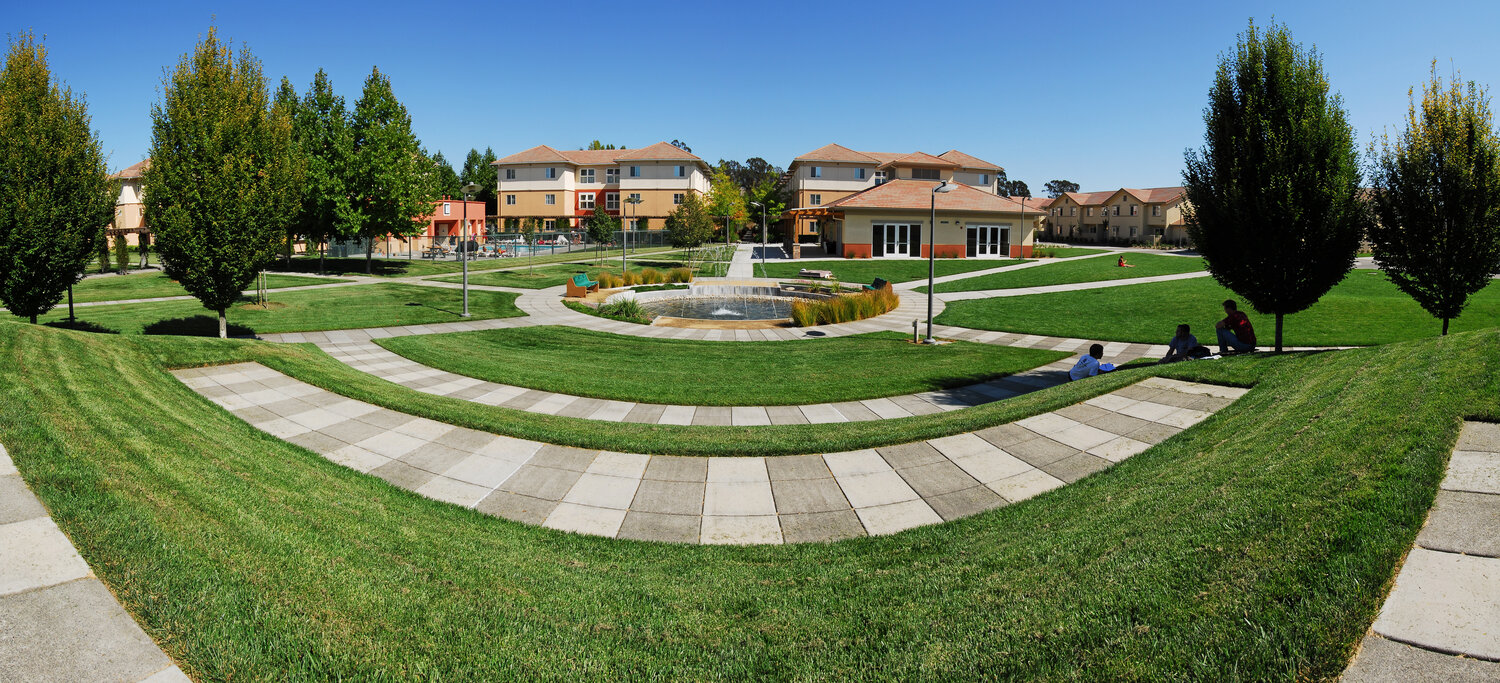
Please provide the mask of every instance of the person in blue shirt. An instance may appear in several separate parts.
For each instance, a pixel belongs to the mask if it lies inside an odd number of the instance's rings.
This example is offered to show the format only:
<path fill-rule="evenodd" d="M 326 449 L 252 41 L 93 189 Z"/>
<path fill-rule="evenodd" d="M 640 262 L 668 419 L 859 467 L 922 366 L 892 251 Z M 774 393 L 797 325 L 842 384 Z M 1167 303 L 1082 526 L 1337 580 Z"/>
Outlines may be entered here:
<path fill-rule="evenodd" d="M 1199 345 L 1195 336 L 1191 334 L 1189 324 L 1179 324 L 1176 333 L 1168 342 L 1168 352 L 1158 363 L 1169 363 L 1184 360 L 1191 358 L 1190 352 Z"/>
<path fill-rule="evenodd" d="M 1111 369 L 1102 369 L 1100 362 L 1104 350 L 1102 345 L 1096 343 L 1091 345 L 1088 353 L 1083 355 L 1069 372 L 1070 380 L 1077 380 L 1097 375 L 1101 372 L 1107 372 Z"/>

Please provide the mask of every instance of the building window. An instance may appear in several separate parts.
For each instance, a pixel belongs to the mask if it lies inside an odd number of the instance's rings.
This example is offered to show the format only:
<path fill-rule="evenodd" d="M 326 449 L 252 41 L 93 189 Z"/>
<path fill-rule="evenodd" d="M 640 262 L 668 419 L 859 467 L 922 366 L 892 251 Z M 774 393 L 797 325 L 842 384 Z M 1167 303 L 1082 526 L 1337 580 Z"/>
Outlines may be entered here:
<path fill-rule="evenodd" d="M 885 183 L 887 178 L 887 172 L 882 170 L 875 171 L 874 180 L 875 185 L 879 186 Z"/>
<path fill-rule="evenodd" d="M 686 177 L 686 166 L 682 165 L 678 165 L 676 168 L 676 177 Z"/>
<path fill-rule="evenodd" d="M 516 173 L 515 169 L 505 169 L 505 178 L 508 180 L 514 180 L 516 177 Z"/>
<path fill-rule="evenodd" d="M 675 193 L 673 196 L 673 205 L 679 205 L 683 203 L 685 195 L 681 193 Z"/>
<path fill-rule="evenodd" d="M 595 182 L 595 169 L 581 169 L 579 172 L 579 183 L 591 184 Z"/>
<path fill-rule="evenodd" d="M 556 167 L 547 167 L 545 177 L 548 179 L 555 179 L 557 176 Z"/>
<path fill-rule="evenodd" d="M 448 216 L 446 215 L 451 215 L 451 203 L 447 202 L 443 202 L 443 215 Z"/>
<path fill-rule="evenodd" d="M 855 171 L 856 175 L 856 179 L 861 180 L 866 179 L 866 169 L 862 168 L 856 168 Z"/>
<path fill-rule="evenodd" d="M 591 192 L 583 192 L 579 194 L 579 208 L 584 209 L 593 209 L 595 205 L 595 193 Z"/>
<path fill-rule="evenodd" d="M 809 177 L 813 178 L 817 178 L 822 177 L 821 171 L 821 167 L 815 166 L 809 166 Z"/>
<path fill-rule="evenodd" d="M 556 220 L 552 219 L 544 220 L 544 230 L 551 231 L 555 230 Z"/>
<path fill-rule="evenodd" d="M 638 193 L 630 193 L 628 198 L 634 202 L 639 202 L 642 196 Z"/>
<path fill-rule="evenodd" d="M 1077 216 L 1076 211 L 1077 207 L 1075 206 L 1073 207 L 1069 207 L 1069 216 Z"/>
<path fill-rule="evenodd" d="M 1095 211 L 1094 207 L 1089 207 L 1086 214 L 1087 216 L 1092 217 L 1094 216 L 1094 211 Z"/>
<path fill-rule="evenodd" d="M 1138 212 L 1138 205 L 1130 205 L 1130 216 L 1136 216 Z"/>
<path fill-rule="evenodd" d="M 990 178 L 989 174 L 980 174 L 980 184 L 987 186 L 990 184 Z"/>
<path fill-rule="evenodd" d="M 615 184 L 619 182 L 619 169 L 615 168 L 610 169 L 606 169 L 606 184 Z"/>
<path fill-rule="evenodd" d="M 516 195 L 512 194 L 506 194 L 506 205 L 516 205 Z"/>
<path fill-rule="evenodd" d="M 819 234 L 819 221 L 811 221 L 809 224 L 809 234 Z"/>
<path fill-rule="evenodd" d="M 940 173 L 939 169 L 923 168 L 912 168 L 911 175 L 912 179 L 931 180 L 940 180 Z"/>
<path fill-rule="evenodd" d="M 1115 216 L 1119 216 L 1120 214 L 1120 206 L 1116 204 L 1113 208 L 1113 215 Z"/>
<path fill-rule="evenodd" d="M 556 201 L 556 194 L 545 194 L 545 205 L 555 205 Z"/>
<path fill-rule="evenodd" d="M 611 192 L 606 194 L 606 210 L 617 211 L 619 208 L 619 192 Z"/>
<path fill-rule="evenodd" d="M 629 166 L 629 177 L 640 177 L 640 166 Z"/>
<path fill-rule="evenodd" d="M 1133 238 L 1134 237 L 1136 236 L 1136 229 L 1133 225 L 1129 229 L 1129 236 Z"/>
<path fill-rule="evenodd" d="M 1161 206 L 1152 206 L 1152 215 L 1156 217 L 1161 217 Z"/>

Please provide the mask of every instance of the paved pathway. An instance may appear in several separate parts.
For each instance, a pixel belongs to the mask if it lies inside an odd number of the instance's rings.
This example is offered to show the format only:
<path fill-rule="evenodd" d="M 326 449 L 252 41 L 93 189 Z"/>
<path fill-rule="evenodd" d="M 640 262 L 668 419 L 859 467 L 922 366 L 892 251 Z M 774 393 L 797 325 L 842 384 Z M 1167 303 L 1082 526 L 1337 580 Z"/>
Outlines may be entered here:
<path fill-rule="evenodd" d="M 1026 295 L 1120 287 L 1133 285 L 1210 277 L 1210 272 L 1197 272 L 1091 282 L 1070 283 L 1046 286 L 938 293 L 937 297 L 946 302 L 975 299 L 1022 296 Z"/>
<path fill-rule="evenodd" d="M 22 480 L 4 448 L 0 446 L 0 681 L 150 681 L 154 683 L 189 680 L 132 619 L 88 566 Z"/>
<path fill-rule="evenodd" d="M 745 244 L 738 244 L 726 273 L 727 278 L 736 279 L 755 278 L 752 257 L 755 251 L 755 245 Z"/>
<path fill-rule="evenodd" d="M 1466 422 L 1428 518 L 1404 564 L 1380 614 L 1342 680 L 1346 681 L 1415 681 L 1500 680 L 1500 423 Z"/>
<path fill-rule="evenodd" d="M 253 363 L 175 371 L 183 382 L 263 431 L 422 495 L 521 522 L 594 535 L 670 542 L 759 544 L 833 540 L 890 533 L 965 516 L 1035 496 L 1123 460 L 1205 419 L 1247 390 L 1152 378 L 1067 408 L 980 431 L 912 443 L 849 452 L 776 457 L 686 457 L 605 452 L 557 446 L 454 427 L 339 396 Z"/>

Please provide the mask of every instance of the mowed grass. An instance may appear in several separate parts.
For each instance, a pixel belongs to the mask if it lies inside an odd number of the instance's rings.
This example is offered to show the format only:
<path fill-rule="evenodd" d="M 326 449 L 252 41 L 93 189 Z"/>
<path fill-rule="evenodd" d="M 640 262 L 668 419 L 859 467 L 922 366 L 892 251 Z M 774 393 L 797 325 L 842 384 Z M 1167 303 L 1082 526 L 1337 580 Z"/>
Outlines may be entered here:
<path fill-rule="evenodd" d="M 928 260 L 910 259 L 893 260 L 881 259 L 847 259 L 842 260 L 793 261 L 768 263 L 763 267 L 759 262 L 754 264 L 756 276 L 789 279 L 804 279 L 797 274 L 803 269 L 832 271 L 834 278 L 842 282 L 869 284 L 876 278 L 882 278 L 893 283 L 897 283 L 927 278 L 929 270 Z M 1018 264 L 1023 260 L 993 259 L 937 259 L 934 264 L 935 275 L 939 277 Z"/>
<path fill-rule="evenodd" d="M 118 276 L 88 278 L 74 286 L 74 301 L 78 303 L 178 296 L 188 295 L 181 285 L 161 272 L 144 272 Z M 275 274 L 266 274 L 267 289 L 273 289 L 345 282 L 350 281 L 345 279 L 310 277 Z"/>
<path fill-rule="evenodd" d="M 1076 261 L 1058 262 L 1020 270 L 980 276 L 936 284 L 936 292 L 953 292 L 1048 286 L 1052 285 L 1145 277 L 1203 271 L 1205 267 L 1202 258 L 1130 253 L 1124 253 L 1127 263 L 1135 267 L 1121 267 L 1117 265 L 1118 256 L 1111 254 Z M 922 292 L 927 291 L 925 286 L 917 289 Z"/>
<path fill-rule="evenodd" d="M 1274 345 L 1274 316 L 1256 314 L 1241 298 L 1207 278 L 1091 290 L 952 302 L 936 320 L 941 323 L 983 329 L 1117 341 L 1165 344 L 1178 324 L 1189 324 L 1201 343 L 1212 347 L 1217 343 L 1213 323 L 1223 317 L 1222 301 L 1235 298 L 1253 323 L 1260 348 Z M 1284 344 L 1291 346 L 1373 345 L 1433 336 L 1441 333 L 1441 324 L 1375 270 L 1354 270 L 1310 309 L 1284 318 Z M 1464 314 L 1450 324 L 1450 331 L 1476 330 L 1500 325 L 1500 286 L 1494 283 L 1472 296 Z"/>
<path fill-rule="evenodd" d="M 524 265 L 506 264 L 513 266 L 504 270 L 494 270 L 469 274 L 469 283 L 478 285 L 538 289 L 562 285 L 578 273 L 585 273 L 595 280 L 599 272 L 604 271 L 620 274 L 620 263 L 618 258 L 611 263 L 606 262 L 601 265 L 585 264 L 570 264 L 546 266 L 531 268 Z M 683 267 L 685 263 L 674 261 L 649 260 L 637 261 L 632 258 L 629 262 L 631 272 L 637 272 L 646 267 L 662 270 Z M 443 282 L 462 282 L 462 275 L 436 278 L 432 280 Z"/>
<path fill-rule="evenodd" d="M 598 249 L 577 247 L 572 250 L 503 259 L 470 259 L 469 272 L 493 269 L 509 269 L 532 264 L 540 265 L 577 261 L 605 260 L 612 258 L 618 261 L 621 251 L 617 248 Z M 417 277 L 448 274 L 462 272 L 462 262 L 452 257 L 434 260 L 421 258 L 419 253 L 415 258 L 375 258 L 371 260 L 372 275 L 379 277 Z M 289 263 L 279 258 L 266 266 L 268 271 L 319 274 L 319 260 L 315 253 L 310 256 L 295 256 Z M 325 259 L 323 275 L 365 275 L 366 262 L 362 256 Z M 674 251 L 672 247 L 631 247 L 629 256 Z"/>
<path fill-rule="evenodd" d="M 1038 256 L 1038 258 L 1067 258 L 1097 254 L 1102 253 L 1107 250 L 1076 247 L 1036 247 L 1036 251 L 1045 252 L 1045 256 Z"/>
<path fill-rule="evenodd" d="M 1252 357 L 1152 368 L 1150 372 L 1188 379 L 1254 383 L 1256 389 L 1206 422 L 1102 473 L 1020 504 L 901 534 L 829 544 L 737 547 L 639 543 L 563 533 L 493 518 L 399 490 L 260 432 L 198 396 L 161 369 L 184 362 L 289 359 L 309 351 L 254 342 L 90 335 L 9 323 L 0 326 L 0 441 L 67 535 L 134 617 L 194 679 L 496 680 L 681 679 L 1319 680 L 1335 678 L 1374 617 L 1397 565 L 1422 525 L 1463 417 L 1500 417 L 1500 335 L 1493 331 L 1356 351 Z M 1039 392 L 1071 395 L 1146 376 L 1129 371 Z"/>
<path fill-rule="evenodd" d="M 437 323 L 461 321 L 461 292 L 450 289 L 388 283 L 380 283 L 270 294 L 271 307 L 262 309 L 248 298 L 232 307 L 227 315 L 231 334 L 244 335 Z M 79 321 L 92 327 L 128 334 L 218 335 L 217 313 L 204 309 L 196 299 L 190 300 L 93 306 L 74 309 Z M 470 291 L 471 320 L 525 315 L 514 305 L 515 293 Z M 40 322 L 59 322 L 67 319 L 66 306 L 45 315 Z"/>
<path fill-rule="evenodd" d="M 1028 370 L 1068 356 L 1064 353 L 963 342 L 934 346 L 915 345 L 900 333 L 878 333 L 819 340 L 741 343 L 635 338 L 568 327 L 547 326 L 476 332 L 413 336 L 376 340 L 381 346 L 415 361 L 469 377 L 554 392 L 607 399 L 675 405 L 794 405 L 858 400 L 962 386 Z"/>

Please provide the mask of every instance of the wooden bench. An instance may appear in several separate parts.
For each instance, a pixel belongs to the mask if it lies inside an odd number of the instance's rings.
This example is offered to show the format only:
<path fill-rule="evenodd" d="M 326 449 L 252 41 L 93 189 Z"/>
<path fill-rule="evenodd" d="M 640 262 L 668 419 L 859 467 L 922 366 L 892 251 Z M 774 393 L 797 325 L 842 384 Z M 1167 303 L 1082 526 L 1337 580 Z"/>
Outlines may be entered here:
<path fill-rule="evenodd" d="M 799 277 L 822 279 L 831 279 L 833 276 L 830 270 L 801 269 L 799 272 Z"/>
<path fill-rule="evenodd" d="M 565 296 L 581 298 L 587 296 L 588 293 L 599 291 L 599 285 L 597 281 L 590 280 L 585 273 L 579 273 L 567 281 Z"/>

